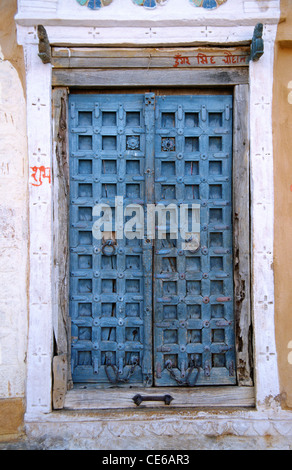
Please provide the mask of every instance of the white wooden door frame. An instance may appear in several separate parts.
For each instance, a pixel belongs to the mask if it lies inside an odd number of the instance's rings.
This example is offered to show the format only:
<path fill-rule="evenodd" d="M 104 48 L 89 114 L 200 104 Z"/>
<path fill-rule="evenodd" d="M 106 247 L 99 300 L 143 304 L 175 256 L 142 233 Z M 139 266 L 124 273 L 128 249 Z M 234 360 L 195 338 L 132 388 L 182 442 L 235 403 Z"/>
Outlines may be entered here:
<path fill-rule="evenodd" d="M 47 178 L 40 187 L 32 186 L 32 168 L 43 166 L 49 170 L 52 166 L 52 74 L 51 65 L 42 63 L 38 55 L 38 43 L 35 27 L 18 25 L 18 42 L 24 46 L 26 60 L 28 144 L 30 176 L 29 195 L 30 233 L 29 323 L 28 352 L 27 362 L 26 421 L 52 412 L 52 365 L 53 343 L 52 329 L 54 305 L 52 292 L 53 272 L 53 253 L 52 249 L 54 237 L 52 219 L 52 189 Z M 272 114 L 273 66 L 276 24 L 264 27 L 265 53 L 258 63 L 251 62 L 249 67 L 250 87 L 250 167 L 251 174 L 252 256 L 252 294 L 255 364 L 256 404 L 260 408 L 268 397 L 277 397 L 279 390 L 277 358 L 275 343 L 274 304 L 274 282 L 272 266 L 273 256 L 273 226 L 274 222 L 273 171 Z M 65 43 L 71 45 L 76 45 L 76 30 L 70 26 L 53 26 L 48 28 L 50 39 L 55 44 Z M 234 36 L 251 37 L 253 28 L 249 26 L 238 32 L 237 27 L 215 28 L 212 37 L 212 42 L 221 45 L 222 39 L 230 34 Z M 80 43 L 87 41 L 92 27 L 78 28 L 78 35 L 83 38 Z M 193 28 L 192 38 L 200 37 L 200 28 Z M 175 32 L 186 39 L 186 29 L 182 28 Z M 144 34 L 149 29 L 140 27 L 139 34 Z M 135 43 L 135 31 L 131 39 Z"/>

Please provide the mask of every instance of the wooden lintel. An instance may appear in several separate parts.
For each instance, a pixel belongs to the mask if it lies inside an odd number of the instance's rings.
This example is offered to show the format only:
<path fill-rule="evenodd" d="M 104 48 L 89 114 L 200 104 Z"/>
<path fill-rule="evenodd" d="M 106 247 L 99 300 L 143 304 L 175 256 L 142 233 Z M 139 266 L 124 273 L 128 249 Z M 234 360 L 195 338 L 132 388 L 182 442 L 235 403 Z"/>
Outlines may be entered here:
<path fill-rule="evenodd" d="M 222 68 L 218 67 L 216 68 L 209 68 L 169 69 L 133 69 L 130 71 L 127 69 L 53 69 L 53 86 L 92 87 L 109 87 L 109 85 L 119 87 L 168 86 L 180 86 L 184 87 L 191 86 L 224 86 L 242 84 L 247 84 L 249 79 L 248 67 L 238 67 Z"/>
<path fill-rule="evenodd" d="M 248 65 L 250 51 L 250 47 L 237 47 L 221 48 L 217 47 L 197 48 L 112 48 L 90 48 L 86 47 L 80 48 L 69 48 L 55 47 L 52 51 L 52 63 L 55 68 L 145 68 L 172 68 L 176 69 L 224 67 L 243 67 Z"/>

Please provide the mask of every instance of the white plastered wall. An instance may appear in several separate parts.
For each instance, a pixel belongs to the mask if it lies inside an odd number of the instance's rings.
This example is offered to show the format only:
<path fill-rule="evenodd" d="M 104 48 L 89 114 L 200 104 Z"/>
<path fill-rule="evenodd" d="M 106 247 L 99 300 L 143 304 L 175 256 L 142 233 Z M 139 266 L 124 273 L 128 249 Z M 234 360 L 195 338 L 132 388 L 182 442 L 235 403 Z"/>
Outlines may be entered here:
<path fill-rule="evenodd" d="M 27 174 L 26 135 L 26 107 L 23 87 L 17 71 L 10 61 L 5 58 L 0 45 L 0 326 L 0 399 L 20 397 L 24 397 L 24 390 L 26 367 L 25 363 L 27 328 L 27 252 L 28 234 L 27 211 Z"/>
<path fill-rule="evenodd" d="M 140 414 L 141 426 L 149 426 L 149 436 L 168 435 L 168 426 L 178 425 L 178 419 L 183 420 L 181 434 L 201 432 L 199 426 L 211 426 L 216 436 L 232 429 L 236 435 L 246 435 L 248 429 L 252 430 L 250 435 L 263 435 L 268 429 L 271 434 L 292 434 L 292 422 L 289 415 L 276 407 L 279 390 L 274 320 L 274 283 L 272 265 L 273 253 L 273 182 L 272 107 L 274 44 L 280 11 L 278 0 L 229 0 L 214 12 L 191 6 L 187 0 L 179 1 L 169 0 L 168 4 L 153 11 L 147 11 L 132 4 L 130 0 L 115 0 L 110 6 L 98 11 L 92 11 L 77 4 L 76 0 L 20 0 L 17 21 L 19 43 L 23 45 L 26 53 L 27 81 L 27 107 L 29 166 L 51 166 L 51 66 L 42 64 L 38 56 L 37 24 L 44 24 L 51 43 L 58 45 L 144 45 L 187 45 L 206 44 L 223 45 L 247 41 L 252 38 L 254 27 L 259 21 L 264 23 L 265 53 L 258 63 L 250 62 L 250 137 L 252 236 L 252 303 L 254 335 L 256 401 L 257 407 L 256 411 L 235 414 L 227 419 L 219 413 L 214 417 L 205 412 L 199 416 L 196 423 L 188 421 L 189 417 L 177 418 L 173 415 L 159 435 L 154 419 L 152 423 L 144 422 Z M 30 310 L 26 420 L 28 428 L 35 435 L 43 433 L 42 423 L 53 433 L 58 420 L 51 408 L 52 321 L 53 314 L 52 291 L 52 196 L 51 187 L 46 180 L 41 187 L 30 186 Z M 87 421 L 79 418 L 75 421 L 63 416 L 62 423 L 65 433 L 76 432 L 77 426 L 88 426 L 83 430 L 93 439 L 103 435 L 104 446 L 109 445 L 110 435 L 118 434 L 120 417 L 107 423 Z M 134 418 L 127 422 L 127 436 L 137 435 L 139 427 Z M 271 416 L 275 418 L 271 429 Z M 280 428 L 283 422 L 286 429 Z"/>

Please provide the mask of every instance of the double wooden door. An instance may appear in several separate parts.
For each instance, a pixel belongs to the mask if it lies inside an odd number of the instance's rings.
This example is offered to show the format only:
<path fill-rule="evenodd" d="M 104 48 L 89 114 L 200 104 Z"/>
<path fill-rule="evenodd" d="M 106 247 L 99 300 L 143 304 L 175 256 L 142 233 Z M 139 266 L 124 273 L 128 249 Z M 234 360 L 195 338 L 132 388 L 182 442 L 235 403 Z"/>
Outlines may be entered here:
<path fill-rule="evenodd" d="M 93 383 L 100 387 L 126 386 L 192 386 L 236 383 L 234 337 L 232 236 L 232 95 L 156 96 L 152 93 L 140 94 L 89 94 L 71 95 L 69 100 L 70 170 L 70 307 L 72 339 L 72 374 L 74 382 Z"/>

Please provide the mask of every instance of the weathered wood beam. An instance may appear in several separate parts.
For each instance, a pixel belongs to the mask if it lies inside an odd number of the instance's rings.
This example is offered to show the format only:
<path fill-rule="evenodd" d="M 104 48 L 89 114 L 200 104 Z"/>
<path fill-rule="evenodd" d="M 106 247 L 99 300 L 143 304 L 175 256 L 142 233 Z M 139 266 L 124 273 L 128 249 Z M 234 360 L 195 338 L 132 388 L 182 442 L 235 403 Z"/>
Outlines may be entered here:
<path fill-rule="evenodd" d="M 234 149 L 233 154 L 233 225 L 234 247 L 234 276 L 235 298 L 235 312 L 237 363 L 237 374 L 238 384 L 244 386 L 250 386 L 253 384 L 252 375 L 253 371 L 252 356 L 252 335 L 250 281 L 250 209 L 249 158 L 249 130 L 248 126 L 249 106 L 249 92 L 248 85 L 239 85 L 234 88 L 234 122 L 233 145 Z"/>
<path fill-rule="evenodd" d="M 99 87 L 118 86 L 125 87 L 130 86 L 134 87 L 149 86 L 180 86 L 185 88 L 187 86 L 222 86 L 244 84 L 249 82 L 248 67 L 212 68 L 164 69 L 132 69 L 129 73 L 129 69 L 53 69 L 53 86 Z"/>

